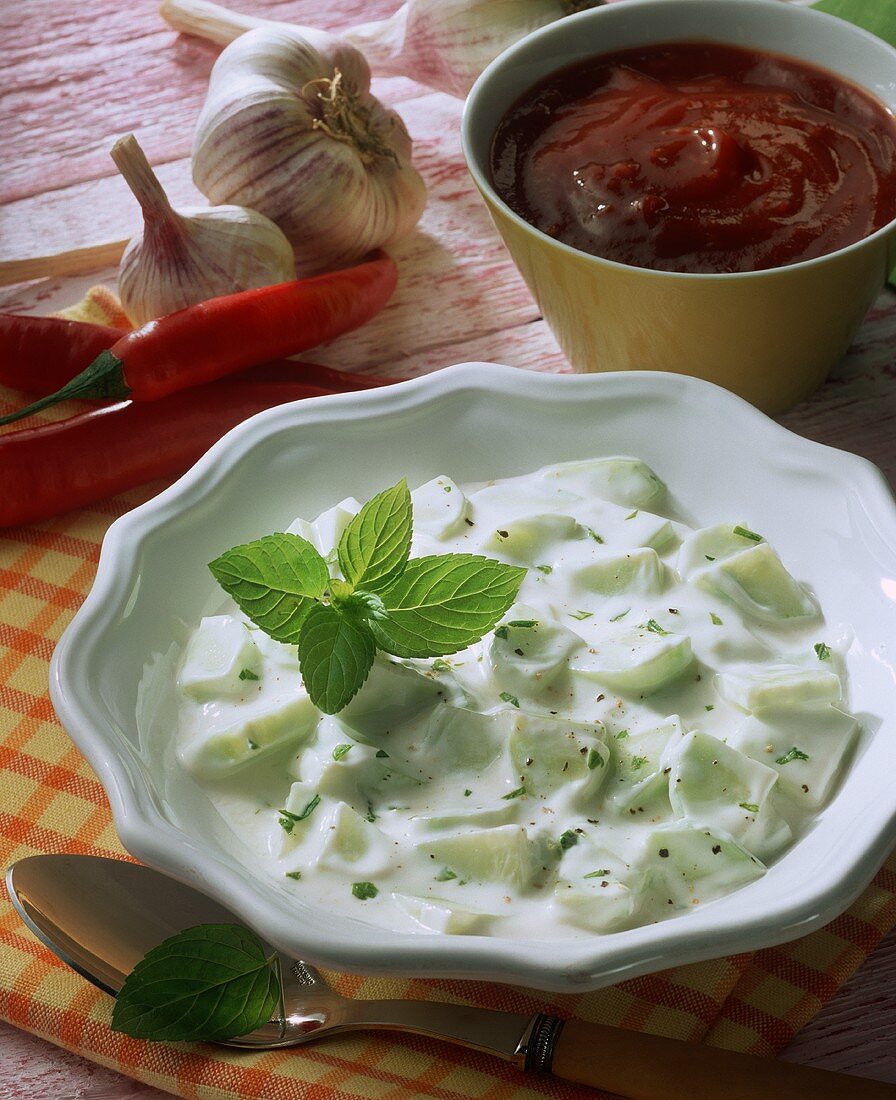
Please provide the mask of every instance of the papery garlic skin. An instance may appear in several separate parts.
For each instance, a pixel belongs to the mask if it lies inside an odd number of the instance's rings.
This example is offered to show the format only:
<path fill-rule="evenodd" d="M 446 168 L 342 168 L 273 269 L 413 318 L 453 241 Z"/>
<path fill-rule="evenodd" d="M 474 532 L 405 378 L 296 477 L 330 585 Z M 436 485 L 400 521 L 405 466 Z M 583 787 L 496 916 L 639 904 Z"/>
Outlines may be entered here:
<path fill-rule="evenodd" d="M 478 76 L 499 54 L 531 32 L 578 10 L 599 5 L 600 0 L 461 0 L 408 0 L 388 19 L 358 26 L 344 33 L 344 37 L 363 50 L 377 75 L 404 75 L 433 88 L 464 99 Z"/>
<path fill-rule="evenodd" d="M 124 251 L 119 270 L 119 293 L 124 311 L 135 326 L 212 298 L 295 279 L 295 263 L 291 244 L 273 222 L 253 210 L 237 206 L 173 210 L 163 188 L 132 133 L 116 141 L 111 151 L 111 157 L 140 205 L 144 221 L 143 232 L 132 239 Z"/>
<path fill-rule="evenodd" d="M 363 24 L 343 32 L 341 36 L 362 51 L 376 75 L 406 76 L 432 88 L 464 99 L 478 76 L 500 53 L 532 31 L 575 12 L 602 5 L 606 0 L 408 0 L 386 19 Z M 160 13 L 173 29 L 224 44 L 259 26 L 289 28 L 289 24 L 264 20 L 234 11 L 208 0 L 162 0 Z M 795 0 L 805 4 L 812 0 Z"/>
<path fill-rule="evenodd" d="M 181 226 L 147 223 L 142 234 L 132 239 L 124 252 L 119 269 L 119 293 L 124 311 L 135 326 L 215 297 L 293 280 L 296 276 L 292 246 L 275 224 L 256 212 L 242 207 L 229 205 L 211 208 L 185 208 L 178 212 Z"/>
<path fill-rule="evenodd" d="M 208 94 L 198 121 L 193 148 L 193 178 L 198 188 L 214 203 L 235 202 L 262 212 L 280 227 L 295 247 L 298 274 L 307 275 L 352 264 L 376 247 L 385 246 L 412 232 L 425 205 L 425 185 L 411 165 L 411 140 L 400 118 L 369 93 L 370 70 L 361 52 L 330 34 L 309 28 L 270 25 L 246 32 L 225 48 L 212 70 Z M 325 116 L 334 81 L 339 95 L 348 92 L 346 115 L 351 133 L 341 132 L 337 123 Z"/>

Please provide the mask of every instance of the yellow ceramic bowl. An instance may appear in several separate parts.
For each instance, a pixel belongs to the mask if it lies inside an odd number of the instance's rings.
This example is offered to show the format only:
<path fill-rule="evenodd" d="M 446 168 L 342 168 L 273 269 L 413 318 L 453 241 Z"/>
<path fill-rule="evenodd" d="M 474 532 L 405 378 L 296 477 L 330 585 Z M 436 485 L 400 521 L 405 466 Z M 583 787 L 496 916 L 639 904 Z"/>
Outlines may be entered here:
<path fill-rule="evenodd" d="M 528 36 L 493 62 L 477 81 L 468 98 L 463 121 L 463 144 L 468 166 L 498 229 L 565 354 L 577 371 L 663 370 L 696 376 L 723 385 L 767 412 L 777 412 L 811 394 L 843 355 L 896 260 L 896 220 L 858 243 L 816 259 L 766 271 L 717 275 L 667 273 L 628 266 L 583 253 L 542 233 L 513 212 L 498 196 L 490 183 L 489 154 L 496 127 L 509 107 L 532 85 L 555 70 L 594 55 L 645 44 L 699 39 L 786 54 L 821 66 L 867 88 L 896 113 L 896 51 L 881 40 L 837 18 L 778 0 L 626 0 L 564 19 Z"/>

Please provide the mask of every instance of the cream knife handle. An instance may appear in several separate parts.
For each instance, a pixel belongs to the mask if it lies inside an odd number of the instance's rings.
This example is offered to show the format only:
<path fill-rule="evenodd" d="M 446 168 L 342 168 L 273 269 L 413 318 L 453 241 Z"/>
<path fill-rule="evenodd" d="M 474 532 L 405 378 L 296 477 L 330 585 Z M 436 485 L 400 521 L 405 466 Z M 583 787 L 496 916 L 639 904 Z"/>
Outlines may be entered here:
<path fill-rule="evenodd" d="M 632 1100 L 823 1100 L 896 1100 L 896 1086 L 884 1083 L 717 1048 L 576 1020 L 563 1023 L 552 1017 L 541 1015 L 529 1034 L 525 1069 L 549 1074 L 571 1082 L 601 1088 Z"/>

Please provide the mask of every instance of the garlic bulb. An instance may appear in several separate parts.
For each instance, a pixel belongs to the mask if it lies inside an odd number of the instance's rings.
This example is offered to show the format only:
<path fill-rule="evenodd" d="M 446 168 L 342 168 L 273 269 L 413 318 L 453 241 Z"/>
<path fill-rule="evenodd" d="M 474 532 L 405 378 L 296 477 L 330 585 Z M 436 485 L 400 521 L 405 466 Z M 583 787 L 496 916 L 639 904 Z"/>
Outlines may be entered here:
<path fill-rule="evenodd" d="M 601 0 L 425 0 L 408 0 L 388 19 L 362 25 L 344 33 L 344 37 L 363 50 L 376 74 L 406 76 L 435 89 L 464 99 L 480 74 L 500 53 L 532 31 L 577 11 L 601 5 Z"/>
<path fill-rule="evenodd" d="M 236 206 L 174 210 L 133 134 L 118 140 L 111 150 L 112 158 L 143 210 L 144 231 L 130 241 L 122 258 L 119 273 L 119 292 L 125 313 L 135 326 L 217 296 L 292 280 L 296 276 L 292 246 L 274 222 L 252 210 Z"/>
<path fill-rule="evenodd" d="M 463 99 L 481 72 L 497 55 L 530 32 L 572 13 L 601 5 L 605 0 L 407 0 L 388 19 L 367 23 L 341 33 L 342 37 L 363 51 L 376 75 L 401 75 Z M 259 26 L 290 26 L 243 15 L 206 0 L 163 0 L 160 10 L 164 19 L 176 30 L 227 44 L 247 31 Z"/>
<path fill-rule="evenodd" d="M 297 269 L 302 276 L 356 262 L 373 248 L 385 246 L 411 232 L 425 206 L 425 185 L 411 165 L 411 140 L 399 116 L 386 108 L 369 92 L 370 72 L 363 55 L 352 46 L 324 32 L 309 28 L 269 25 L 248 31 L 225 48 L 212 70 L 208 94 L 198 120 L 193 149 L 193 177 L 197 186 L 213 203 L 236 202 L 260 211 L 277 223 L 296 248 Z"/>

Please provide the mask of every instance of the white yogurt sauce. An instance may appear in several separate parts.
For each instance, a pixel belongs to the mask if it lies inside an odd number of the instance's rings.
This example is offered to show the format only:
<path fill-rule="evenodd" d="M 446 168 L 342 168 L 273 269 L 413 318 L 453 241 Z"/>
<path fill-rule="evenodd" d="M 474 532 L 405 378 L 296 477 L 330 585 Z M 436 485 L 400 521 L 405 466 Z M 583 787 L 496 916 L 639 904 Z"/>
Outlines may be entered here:
<path fill-rule="evenodd" d="M 442 476 L 414 491 L 414 554 L 480 552 L 528 569 L 516 602 L 493 633 L 463 652 L 442 659 L 401 661 L 379 653 L 369 681 L 338 717 L 321 716 L 303 690 L 295 648 L 272 641 L 229 604 L 194 630 L 180 665 L 178 755 L 241 842 L 253 872 L 272 876 L 300 899 L 392 928 L 430 933 L 569 938 L 624 929 L 680 915 L 757 879 L 829 798 L 858 732 L 857 721 L 842 709 L 841 655 L 816 646 L 824 641 L 823 621 L 813 598 L 789 573 L 771 547 L 736 518 L 696 531 L 663 517 L 666 487 L 636 458 L 605 458 L 556 466 L 470 490 Z M 359 503 L 347 499 L 310 523 L 300 519 L 290 527 L 329 555 Z"/>

